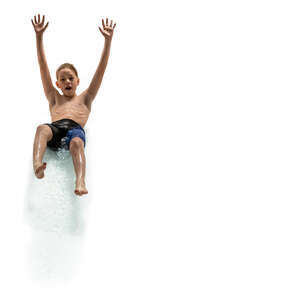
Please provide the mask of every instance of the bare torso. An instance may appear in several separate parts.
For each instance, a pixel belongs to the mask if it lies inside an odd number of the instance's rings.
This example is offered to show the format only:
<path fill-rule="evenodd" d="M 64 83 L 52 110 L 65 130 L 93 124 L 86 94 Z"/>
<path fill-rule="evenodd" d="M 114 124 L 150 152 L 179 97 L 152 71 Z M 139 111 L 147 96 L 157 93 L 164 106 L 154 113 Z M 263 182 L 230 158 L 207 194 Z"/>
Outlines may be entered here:
<path fill-rule="evenodd" d="M 84 127 L 88 119 L 91 109 L 91 104 L 87 105 L 86 96 L 85 92 L 81 93 L 80 95 L 76 95 L 72 98 L 68 98 L 60 94 L 57 90 L 55 97 L 55 101 L 51 104 L 50 102 L 49 105 L 52 123 L 58 120 L 67 118 L 68 119 L 72 119 L 83 127 Z"/>

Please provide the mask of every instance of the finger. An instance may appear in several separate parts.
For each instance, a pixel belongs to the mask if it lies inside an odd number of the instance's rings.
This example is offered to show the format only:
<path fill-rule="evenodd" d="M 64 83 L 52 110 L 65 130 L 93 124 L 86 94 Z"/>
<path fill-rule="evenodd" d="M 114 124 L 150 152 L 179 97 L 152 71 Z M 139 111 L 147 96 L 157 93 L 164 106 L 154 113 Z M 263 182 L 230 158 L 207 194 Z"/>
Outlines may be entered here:
<path fill-rule="evenodd" d="M 100 27 L 98 27 L 102 34 L 104 34 L 104 33 Z"/>
<path fill-rule="evenodd" d="M 43 25 L 45 20 L 45 16 L 43 15 L 42 21 L 42 25 Z"/>
<path fill-rule="evenodd" d="M 49 22 L 47 22 L 47 23 L 43 30 L 47 30 L 46 29 L 48 26 Z"/>
<path fill-rule="evenodd" d="M 112 27 L 113 21 L 111 19 L 110 27 Z"/>
<path fill-rule="evenodd" d="M 104 29 L 105 28 L 104 19 L 102 19 L 102 23 Z"/>
<path fill-rule="evenodd" d="M 38 21 L 40 24 L 40 14 L 38 14 Z"/>
<path fill-rule="evenodd" d="M 34 16 L 35 24 L 37 24 L 37 21 L 36 16 Z"/>
<path fill-rule="evenodd" d="M 31 19 L 32 24 L 35 29 L 35 26 L 33 20 Z"/>
<path fill-rule="evenodd" d="M 113 27 L 113 30 L 115 28 L 116 24 L 116 22 Z"/>
<path fill-rule="evenodd" d="M 106 18 L 106 26 L 108 26 L 108 18 Z"/>

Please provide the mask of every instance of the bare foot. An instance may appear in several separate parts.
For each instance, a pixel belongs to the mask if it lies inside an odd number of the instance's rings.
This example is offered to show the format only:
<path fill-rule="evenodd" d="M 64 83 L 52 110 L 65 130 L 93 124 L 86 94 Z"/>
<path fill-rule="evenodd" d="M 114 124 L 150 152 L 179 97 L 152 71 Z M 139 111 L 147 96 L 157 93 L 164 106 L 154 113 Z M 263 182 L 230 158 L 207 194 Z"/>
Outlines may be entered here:
<path fill-rule="evenodd" d="M 45 162 L 41 164 L 39 163 L 40 164 L 35 164 L 34 167 L 34 171 L 37 178 L 40 179 L 44 177 L 44 171 L 46 168 L 46 164 Z"/>
<path fill-rule="evenodd" d="M 84 194 L 87 194 L 88 192 L 85 185 L 85 183 L 82 179 L 82 181 L 78 181 L 76 182 L 75 193 L 76 195 L 80 196 Z"/>

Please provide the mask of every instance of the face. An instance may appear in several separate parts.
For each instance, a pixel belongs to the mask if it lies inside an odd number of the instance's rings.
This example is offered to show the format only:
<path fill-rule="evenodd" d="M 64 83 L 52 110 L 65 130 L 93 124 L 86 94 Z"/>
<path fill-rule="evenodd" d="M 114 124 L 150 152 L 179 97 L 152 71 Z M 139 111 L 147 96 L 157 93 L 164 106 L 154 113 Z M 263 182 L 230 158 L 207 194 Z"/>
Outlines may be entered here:
<path fill-rule="evenodd" d="M 65 69 L 60 70 L 58 75 L 58 79 L 56 83 L 57 87 L 61 89 L 64 95 L 68 97 L 71 97 L 75 95 L 76 89 L 79 84 L 79 78 L 78 78 L 73 70 L 67 68 L 63 68 Z"/>

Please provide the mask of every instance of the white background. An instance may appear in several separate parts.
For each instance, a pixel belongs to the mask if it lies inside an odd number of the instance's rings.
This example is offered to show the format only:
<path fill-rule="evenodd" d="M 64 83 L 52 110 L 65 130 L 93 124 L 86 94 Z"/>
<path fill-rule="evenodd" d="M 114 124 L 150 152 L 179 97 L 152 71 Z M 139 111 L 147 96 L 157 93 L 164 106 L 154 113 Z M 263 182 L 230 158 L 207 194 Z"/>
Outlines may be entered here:
<path fill-rule="evenodd" d="M 1 43 L 0 68 L 1 88 L 1 169 L 2 173 L 0 223 L 1 244 L 0 253 L 0 298 L 8 300 L 27 297 L 31 299 L 235 299 L 299 299 L 300 259 L 300 204 L 300 142 L 299 94 L 300 54 L 300 11 L 297 1 L 79 1 L 7 1 L 0 7 Z M 71 62 L 77 67 L 81 81 L 78 92 L 86 88 L 93 76 L 100 59 L 104 40 L 98 29 L 102 17 L 108 17 L 117 22 L 106 72 L 87 124 L 89 135 L 87 154 L 87 187 L 90 193 L 79 201 L 90 200 L 81 254 L 71 280 L 52 282 L 33 280 L 26 265 L 26 246 L 31 233 L 22 218 L 35 130 L 38 125 L 50 121 L 47 101 L 43 93 L 36 53 L 35 36 L 30 19 L 37 13 L 45 14 L 50 22 L 43 39 L 50 72 L 54 82 L 56 67 L 65 62 Z"/>

